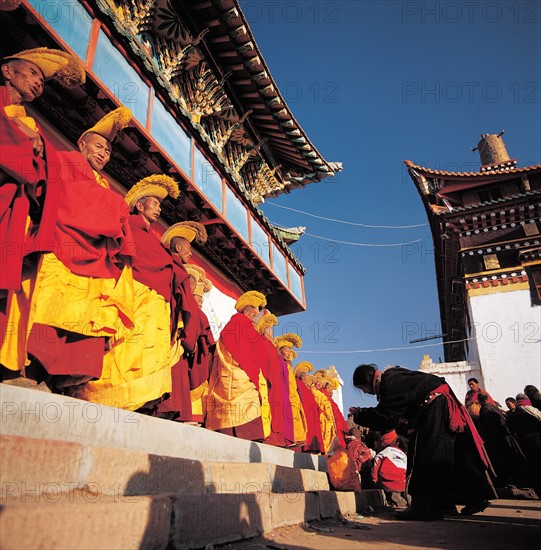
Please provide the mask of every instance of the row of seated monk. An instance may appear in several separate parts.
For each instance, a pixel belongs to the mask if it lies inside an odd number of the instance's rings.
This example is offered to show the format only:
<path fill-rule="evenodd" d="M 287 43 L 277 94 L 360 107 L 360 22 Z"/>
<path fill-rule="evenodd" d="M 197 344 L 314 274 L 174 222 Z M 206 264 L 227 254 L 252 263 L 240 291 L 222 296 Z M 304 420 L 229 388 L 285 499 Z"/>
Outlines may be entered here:
<path fill-rule="evenodd" d="M 223 328 L 216 343 L 201 305 L 212 285 L 203 269 L 191 262 L 193 241 L 203 248 L 207 238 L 205 226 L 195 221 L 179 221 L 162 233 L 155 229 L 164 198 L 180 196 L 179 184 L 167 174 L 150 174 L 136 182 L 124 197 L 112 189 L 103 170 L 110 159 L 118 132 L 130 124 L 132 114 L 125 106 L 113 110 L 81 133 L 74 151 L 64 151 L 53 144 L 25 108 L 43 93 L 46 82 L 52 79 L 71 89 L 84 83 L 86 73 L 79 60 L 60 50 L 37 48 L 16 53 L 1 60 L 0 233 L 2 247 L 0 277 L 0 379 L 24 377 L 46 384 L 53 392 L 184 422 L 194 422 L 236 436 L 325 454 L 336 436 L 340 439 L 349 429 L 329 392 L 339 383 L 329 370 L 321 369 L 312 376 L 313 366 L 303 361 L 293 370 L 294 347 L 302 344 L 294 333 L 271 338 L 277 318 L 265 309 L 266 297 L 256 290 L 244 293 L 235 304 L 236 312 Z"/>

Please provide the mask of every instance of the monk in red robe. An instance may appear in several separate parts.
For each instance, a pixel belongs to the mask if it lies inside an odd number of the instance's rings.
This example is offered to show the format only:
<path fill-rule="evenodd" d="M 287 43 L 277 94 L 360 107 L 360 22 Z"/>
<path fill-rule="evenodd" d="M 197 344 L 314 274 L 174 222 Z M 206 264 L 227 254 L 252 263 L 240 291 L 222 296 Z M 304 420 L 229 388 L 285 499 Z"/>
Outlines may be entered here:
<path fill-rule="evenodd" d="M 294 370 L 295 377 L 299 394 L 306 418 L 307 426 L 306 444 L 302 448 L 302 452 L 319 453 L 325 453 L 325 447 L 321 430 L 320 415 L 320 410 L 312 392 L 309 387 L 314 383 L 314 377 L 308 374 L 313 371 L 313 365 L 308 362 L 304 361 L 297 364 Z"/>
<path fill-rule="evenodd" d="M 164 395 L 171 392 L 171 372 L 170 317 L 171 283 L 173 275 L 173 259 L 169 251 L 162 246 L 159 235 L 150 227 L 157 220 L 161 212 L 160 202 L 168 195 L 175 199 L 179 194 L 178 184 L 171 177 L 159 174 L 143 178 L 126 194 L 125 199 L 131 211 L 129 218 L 136 254 L 133 264 L 133 302 L 134 316 L 133 329 L 121 329 L 111 340 L 111 349 L 105 354 L 102 375 L 99 380 L 79 386 L 73 396 L 111 406 L 148 413 L 152 413 Z"/>
<path fill-rule="evenodd" d="M 290 405 L 290 410 L 284 411 L 284 427 L 285 437 L 289 447 L 300 447 L 304 446 L 306 441 L 307 427 L 306 418 L 291 365 L 292 361 L 297 355 L 293 348 L 294 347 L 300 348 L 302 344 L 302 339 L 297 335 L 293 333 L 287 333 L 274 339 L 274 343 L 279 359 L 283 395 L 284 403 L 286 398 Z"/>
<path fill-rule="evenodd" d="M 35 120 L 26 113 L 25 106 L 43 93 L 45 80 L 55 79 L 66 88 L 76 87 L 84 82 L 86 75 L 81 63 L 71 55 L 61 51 L 44 48 L 37 48 L 20 52 L 2 60 L 1 72 L 0 101 L 0 239 L 1 247 L 0 268 L 0 379 L 17 377 L 24 368 L 26 356 L 25 350 L 30 310 L 29 298 L 33 290 L 35 271 L 40 254 L 31 254 L 51 250 L 54 245 L 54 235 L 58 211 L 59 179 L 54 172 L 50 172 L 47 163 L 57 164 L 55 148 L 44 139 Z"/>
<path fill-rule="evenodd" d="M 172 225 L 163 235 L 161 241 L 164 246 L 169 248 L 174 258 L 172 293 L 172 339 L 173 351 L 176 355 L 172 369 L 172 390 L 170 394 L 157 408 L 157 416 L 185 422 L 193 422 L 190 391 L 193 387 L 190 381 L 190 367 L 193 367 L 193 360 L 197 345 L 202 332 L 200 309 L 195 300 L 190 283 L 190 276 L 185 266 L 189 261 L 192 255 L 191 244 L 195 239 L 201 246 L 206 242 L 207 236 L 204 226 L 196 222 L 186 221 Z M 194 374 L 195 382 L 199 382 L 199 375 Z"/>
<path fill-rule="evenodd" d="M 280 362 L 273 343 L 272 331 L 272 327 L 278 324 L 277 318 L 267 310 L 263 310 L 263 315 L 260 316 L 255 325 L 257 330 L 263 336 L 262 340 L 266 353 L 262 356 L 261 361 L 266 363 L 266 377 L 268 384 L 268 396 L 271 414 L 271 433 L 265 441 L 268 444 L 283 447 L 289 447 L 293 442 L 292 440 L 286 441 L 284 423 L 284 417 L 292 418 L 291 405 L 289 400 L 288 387 L 284 393 L 282 389 L 283 384 L 282 379 Z"/>
<path fill-rule="evenodd" d="M 320 369 L 314 373 L 318 384 L 318 389 L 327 397 L 332 408 L 336 429 L 336 436 L 340 445 L 346 448 L 345 436 L 349 434 L 349 427 L 344 417 L 335 401 L 332 398 L 332 391 L 337 388 L 339 383 L 337 379 L 332 376 L 326 369 Z"/>
<path fill-rule="evenodd" d="M 129 210 L 122 196 L 111 188 L 102 173 L 111 155 L 112 145 L 118 131 L 128 124 L 132 116 L 128 108 L 121 107 L 108 114 L 78 139 L 79 151 L 57 152 L 55 169 L 60 181 L 54 251 L 43 255 L 38 267 L 35 285 L 31 300 L 31 325 L 28 343 L 28 351 L 46 371 L 45 379 L 53 391 L 61 391 L 68 386 L 101 377 L 106 340 L 115 335 L 120 324 L 129 329 L 133 327 L 133 311 L 131 262 L 134 254 L 132 233 L 128 220 Z"/>
<path fill-rule="evenodd" d="M 209 381 L 211 369 L 214 360 L 216 344 L 207 315 L 203 312 L 203 298 L 212 290 L 212 282 L 206 278 L 205 269 L 190 263 L 186 268 L 190 275 L 190 279 L 192 289 L 195 300 L 199 307 L 200 333 L 194 353 L 188 358 L 190 385 L 190 396 L 192 403 L 192 422 L 203 426 L 206 413 L 206 400 L 208 395 Z"/>
<path fill-rule="evenodd" d="M 216 361 L 210 376 L 205 426 L 209 429 L 250 440 L 262 440 L 270 435 L 270 411 L 268 405 L 268 394 L 266 380 L 262 372 L 262 337 L 256 330 L 253 323 L 260 307 L 266 305 L 266 297 L 257 291 L 249 291 L 239 297 L 235 305 L 237 311 L 223 329 L 216 347 Z"/>
<path fill-rule="evenodd" d="M 25 106 L 43 93 L 45 80 L 55 79 L 66 88 L 76 87 L 85 81 L 86 74 L 82 65 L 78 59 L 62 51 L 43 48 L 37 48 L 20 52 L 2 60 L 0 95 L 0 240 L 2 247 L 0 263 L 0 296 L 7 297 L 7 290 L 20 290 L 24 256 L 35 251 L 47 250 L 54 241 L 55 207 L 55 181 L 48 182 L 47 163 L 54 149 L 43 137 L 34 119 L 26 114 Z M 50 183 L 49 193 L 45 194 Z"/>

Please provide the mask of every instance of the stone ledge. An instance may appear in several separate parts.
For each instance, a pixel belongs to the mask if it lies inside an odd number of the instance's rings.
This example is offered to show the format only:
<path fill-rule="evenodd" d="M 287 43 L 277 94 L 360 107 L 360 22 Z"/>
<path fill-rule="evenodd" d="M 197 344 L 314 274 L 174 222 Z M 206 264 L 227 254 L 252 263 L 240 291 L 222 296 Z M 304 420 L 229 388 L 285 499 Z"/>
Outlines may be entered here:
<path fill-rule="evenodd" d="M 200 494 L 215 493 L 236 493 L 241 494 L 266 492 L 285 493 L 329 490 L 327 474 L 319 471 L 298 469 L 270 464 L 256 463 L 249 465 L 242 463 L 209 462 L 173 457 L 151 455 L 144 453 L 107 448 L 87 447 L 78 443 L 1 435 L 0 440 L 0 496 L 13 496 L 36 493 L 64 493 L 85 488 L 103 495 L 148 495 L 166 493 Z"/>
<path fill-rule="evenodd" d="M 355 509 L 345 509 L 344 504 L 354 502 L 354 495 L 330 492 L 237 494 L 125 496 L 110 497 L 79 492 L 68 495 L 35 495 L 24 502 L 12 497 L 3 504 L 0 519 L 0 545 L 4 550 L 28 548 L 69 549 L 131 549 L 135 548 L 164 549 L 200 548 L 210 544 L 224 543 L 251 537 L 282 527 L 319 519 L 323 500 L 328 514 L 353 513 Z M 331 509 L 333 501 L 336 505 L 334 513 Z"/>
<path fill-rule="evenodd" d="M 327 465 L 324 457 L 289 450 L 239 439 L 205 429 L 142 415 L 137 413 L 100 405 L 68 397 L 0 383 L 1 434 L 33 438 L 69 441 L 92 447 L 103 447 L 148 453 L 154 455 L 208 461 L 275 464 L 281 466 L 326 471 Z"/>

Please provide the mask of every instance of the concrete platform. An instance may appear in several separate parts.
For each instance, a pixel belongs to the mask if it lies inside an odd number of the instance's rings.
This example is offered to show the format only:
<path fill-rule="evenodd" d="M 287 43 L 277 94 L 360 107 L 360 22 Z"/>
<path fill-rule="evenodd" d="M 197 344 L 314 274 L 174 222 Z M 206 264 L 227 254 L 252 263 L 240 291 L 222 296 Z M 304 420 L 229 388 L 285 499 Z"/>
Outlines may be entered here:
<path fill-rule="evenodd" d="M 240 494 L 270 492 L 277 493 L 289 493 L 330 490 L 326 472 L 285 467 L 273 464 L 255 463 L 248 466 L 243 463 L 217 462 L 168 457 L 117 449 L 84 446 L 78 443 L 13 436 L 0 435 L 0 496 L 6 498 L 36 494 L 59 494 L 85 489 L 101 495 L 149 495 L 165 493 L 188 494 Z"/>
<path fill-rule="evenodd" d="M 279 528 L 338 515 L 355 514 L 357 507 L 355 494 L 329 491 L 324 458 L 237 439 L 203 429 L 21 387 L 0 384 L 0 548 L 5 549 L 41 548 L 56 549 L 79 549 L 198 548 L 252 537 Z"/>
<path fill-rule="evenodd" d="M 0 384 L 0 434 L 73 442 L 92 447 L 103 447 L 142 452 L 160 456 L 183 458 L 202 461 L 213 461 L 247 463 L 265 463 L 288 467 L 326 471 L 326 458 L 234 438 L 201 428 L 150 417 L 136 413 L 63 396 L 41 392 L 26 388 L 4 384 Z"/>
<path fill-rule="evenodd" d="M 355 497 L 348 493 L 330 492 L 235 494 L 124 496 L 107 496 L 78 491 L 68 495 L 32 495 L 25 498 L 10 498 L 3 502 L 0 517 L 0 547 L 5 550 L 38 549 L 130 549 L 201 548 L 210 543 L 215 544 L 239 540 L 270 532 L 275 529 L 327 517 L 333 502 L 338 503 L 331 515 L 355 513 Z"/>

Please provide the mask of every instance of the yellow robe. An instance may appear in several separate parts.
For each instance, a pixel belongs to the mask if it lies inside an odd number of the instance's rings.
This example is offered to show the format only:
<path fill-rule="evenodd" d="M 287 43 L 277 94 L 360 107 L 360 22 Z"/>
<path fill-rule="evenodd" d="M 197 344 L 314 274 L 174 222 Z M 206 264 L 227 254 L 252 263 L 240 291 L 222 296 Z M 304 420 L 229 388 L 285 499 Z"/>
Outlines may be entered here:
<path fill-rule="evenodd" d="M 97 278 L 75 275 L 52 253 L 42 254 L 37 273 L 35 287 L 31 302 L 31 323 L 38 323 L 93 337 L 106 336 L 111 337 L 123 327 L 132 328 L 134 315 L 133 306 L 133 280 L 131 267 L 124 267 L 117 282 L 114 278 Z"/>
<path fill-rule="evenodd" d="M 308 428 L 306 417 L 298 391 L 295 377 L 292 371 L 291 365 L 288 362 L 289 393 L 289 397 L 292 409 L 294 436 L 295 443 L 305 442 Z"/>
<path fill-rule="evenodd" d="M 325 453 L 329 450 L 332 442 L 337 433 L 334 418 L 332 407 L 327 397 L 319 390 L 315 386 L 311 386 L 310 388 L 320 410 L 320 418 L 321 430 L 325 449 Z"/>
<path fill-rule="evenodd" d="M 195 416 L 202 417 L 204 422 L 206 411 L 206 401 L 208 394 L 209 384 L 207 380 L 198 387 L 190 391 L 190 396 L 192 407 L 192 414 Z"/>
<path fill-rule="evenodd" d="M 123 327 L 112 340 L 112 349 L 105 354 L 101 379 L 72 388 L 71 396 L 98 403 L 130 410 L 136 410 L 148 402 L 158 398 L 171 391 L 172 386 L 171 373 L 170 306 L 160 294 L 133 279 L 134 325 L 133 330 Z"/>
<path fill-rule="evenodd" d="M 205 427 L 212 430 L 216 430 L 240 426 L 261 417 L 262 419 L 264 436 L 269 437 L 271 426 L 267 384 L 260 370 L 259 377 L 259 392 L 247 374 L 234 359 L 219 339 L 216 349 L 216 363 L 213 368 L 210 377 L 208 395 L 206 399 L 206 414 Z"/>

